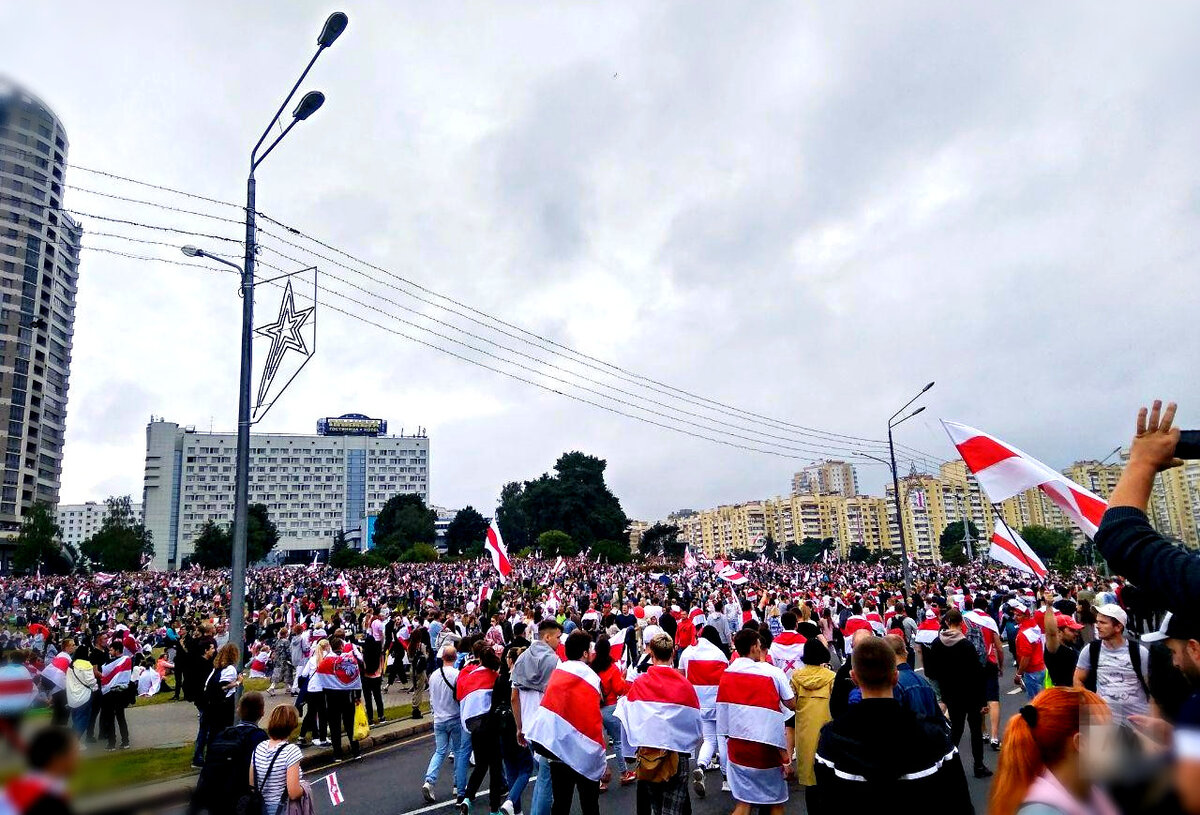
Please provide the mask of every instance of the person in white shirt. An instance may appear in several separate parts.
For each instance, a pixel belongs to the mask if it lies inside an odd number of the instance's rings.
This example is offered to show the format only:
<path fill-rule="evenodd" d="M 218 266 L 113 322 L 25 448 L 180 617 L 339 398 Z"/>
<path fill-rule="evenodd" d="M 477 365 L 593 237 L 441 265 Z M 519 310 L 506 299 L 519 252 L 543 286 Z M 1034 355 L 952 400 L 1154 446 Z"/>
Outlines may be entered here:
<path fill-rule="evenodd" d="M 465 789 L 470 768 L 468 757 L 469 748 L 464 745 L 464 732 L 460 719 L 460 708 L 456 695 L 459 670 L 454 667 L 457 657 L 455 646 L 447 644 L 440 651 L 441 663 L 428 678 L 430 700 L 434 721 L 435 749 L 426 770 L 422 791 L 425 800 L 431 803 L 437 800 L 433 790 L 448 752 L 458 757 L 455 764 L 455 796 Z"/>

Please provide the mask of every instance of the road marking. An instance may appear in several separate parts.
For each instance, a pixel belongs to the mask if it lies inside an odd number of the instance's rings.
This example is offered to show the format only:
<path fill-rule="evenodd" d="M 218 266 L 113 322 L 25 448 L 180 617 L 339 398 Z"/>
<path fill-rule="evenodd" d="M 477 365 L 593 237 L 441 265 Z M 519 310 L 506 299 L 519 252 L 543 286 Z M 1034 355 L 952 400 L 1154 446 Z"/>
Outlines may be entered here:
<path fill-rule="evenodd" d="M 1007 692 L 1007 695 L 1014 695 L 1019 694 L 1024 692 L 1024 688 L 1015 688 Z"/>
<path fill-rule="evenodd" d="M 423 813 L 430 812 L 448 806 L 452 806 L 455 802 L 454 798 L 452 797 L 444 801 L 434 803 L 421 808 L 410 810 L 400 815 L 420 815 Z M 475 800 L 488 794 L 488 790 L 482 790 L 474 796 Z M 529 783 L 533 783 L 537 781 L 537 775 L 530 776 Z M 615 754 L 606 755 L 606 760 L 615 758 Z"/>

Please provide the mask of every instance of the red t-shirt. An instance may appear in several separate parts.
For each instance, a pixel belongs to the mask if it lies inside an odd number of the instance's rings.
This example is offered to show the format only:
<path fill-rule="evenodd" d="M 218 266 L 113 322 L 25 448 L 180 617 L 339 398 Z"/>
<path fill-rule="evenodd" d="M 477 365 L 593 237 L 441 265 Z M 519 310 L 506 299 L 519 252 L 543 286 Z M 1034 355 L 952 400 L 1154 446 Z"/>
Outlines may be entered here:
<path fill-rule="evenodd" d="M 1045 669 L 1044 654 L 1044 636 L 1039 626 L 1032 620 L 1027 620 L 1020 625 L 1016 639 L 1016 656 L 1019 663 L 1028 657 L 1027 672 L 1037 672 Z"/>

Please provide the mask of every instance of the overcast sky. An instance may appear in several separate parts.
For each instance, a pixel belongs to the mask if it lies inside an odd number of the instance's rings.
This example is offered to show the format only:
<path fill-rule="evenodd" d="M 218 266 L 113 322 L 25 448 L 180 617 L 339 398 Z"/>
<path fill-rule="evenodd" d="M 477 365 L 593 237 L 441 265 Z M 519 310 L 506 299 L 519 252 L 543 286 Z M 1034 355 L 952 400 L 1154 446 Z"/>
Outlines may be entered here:
<path fill-rule="evenodd" d="M 1200 51 L 1194 48 L 1200 5 L 1083 3 L 965 7 L 961 3 L 489 2 L 344 2 L 351 24 L 304 84 L 327 94 L 325 107 L 297 129 L 259 171 L 259 209 L 348 252 L 481 310 L 652 379 L 786 422 L 857 436 L 882 437 L 887 417 L 930 379 L 928 410 L 898 431 L 902 441 L 944 458 L 951 453 L 939 416 L 981 427 L 1060 467 L 1077 458 L 1098 458 L 1128 439 L 1137 405 L 1157 395 L 1180 400 L 1184 425 L 1200 426 L 1198 242 L 1200 238 Z M 66 124 L 71 162 L 235 202 L 243 199 L 247 153 L 311 53 L 331 2 L 72 2 L 0 3 L 0 71 L 41 97 Z M 784 493 L 800 460 L 729 448 L 607 413 L 490 372 L 326 310 L 316 358 L 259 429 L 313 433 L 316 418 L 353 411 L 388 419 L 393 430 L 429 429 L 432 503 L 492 510 L 502 483 L 543 473 L 563 451 L 577 449 L 608 459 L 609 481 L 629 515 L 641 518 Z M 81 265 L 62 492 L 64 503 L 142 491 L 146 423 L 151 414 L 199 427 L 234 428 L 240 303 L 232 277 L 86 252 Z M 69 191 L 66 205 L 82 211 L 241 238 L 239 227 Z M 221 243 L 83 220 L 87 244 L 182 260 L 175 250 L 93 236 L 100 231 L 221 249 Z M 237 210 L 166 196 L 72 169 L 68 184 L 238 218 Z M 434 313 L 391 289 L 325 265 L 371 293 L 324 281 L 385 311 L 350 308 L 385 326 L 404 313 L 378 297 Z M 258 296 L 259 326 L 273 319 L 280 295 L 266 288 Z M 880 491 L 883 467 L 861 470 L 864 486 Z"/>

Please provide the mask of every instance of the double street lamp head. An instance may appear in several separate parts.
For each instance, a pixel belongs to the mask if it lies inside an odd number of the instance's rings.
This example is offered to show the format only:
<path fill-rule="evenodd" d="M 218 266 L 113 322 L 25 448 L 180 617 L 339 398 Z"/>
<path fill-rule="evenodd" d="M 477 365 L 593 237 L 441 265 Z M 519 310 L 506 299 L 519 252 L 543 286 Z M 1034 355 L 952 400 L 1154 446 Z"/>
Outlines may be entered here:
<path fill-rule="evenodd" d="M 344 31 L 348 24 L 348 18 L 346 14 L 342 12 L 335 12 L 328 17 L 318 38 L 318 45 L 322 48 L 326 48 L 332 45 Z"/>
<path fill-rule="evenodd" d="M 185 256 L 192 257 L 203 257 L 203 251 L 194 246 L 187 245 L 180 248 L 182 252 Z"/>

